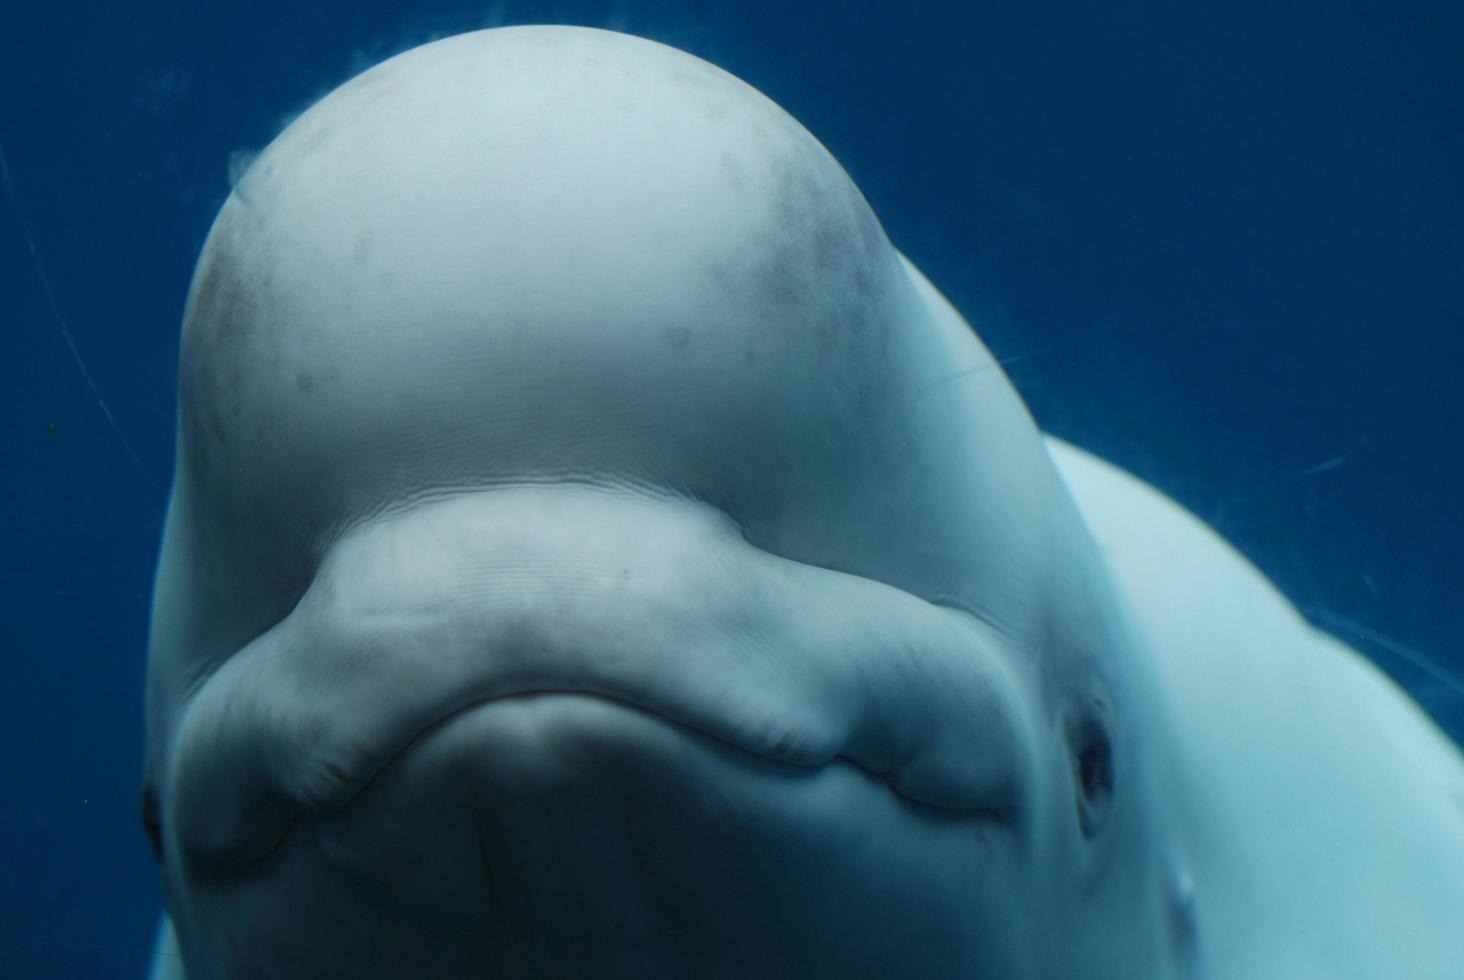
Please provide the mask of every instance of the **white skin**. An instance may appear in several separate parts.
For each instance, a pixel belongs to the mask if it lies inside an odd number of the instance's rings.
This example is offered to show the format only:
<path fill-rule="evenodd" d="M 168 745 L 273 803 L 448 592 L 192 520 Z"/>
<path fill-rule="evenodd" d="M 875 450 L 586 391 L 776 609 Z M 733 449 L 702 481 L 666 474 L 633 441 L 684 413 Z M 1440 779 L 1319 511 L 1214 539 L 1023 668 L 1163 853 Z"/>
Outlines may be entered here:
<path fill-rule="evenodd" d="M 1198 697 L 1200 668 L 1165 669 L 1157 646 L 1176 641 L 1211 671 L 1226 661 L 1192 649 L 1211 630 L 1203 607 L 1185 635 L 1157 634 L 1134 601 L 1141 577 L 1111 573 L 1076 507 L 1121 513 L 1132 492 L 1056 469 L 1022 404 L 971 330 L 887 240 L 862 197 L 825 149 L 774 104 L 719 70 L 661 45 L 593 30 L 538 28 L 482 32 L 431 44 L 379 65 L 312 108 L 260 156 L 222 210 L 198 264 L 183 327 L 178 468 L 158 574 L 150 655 L 148 816 L 159 848 L 170 917 L 156 972 L 194 976 L 869 976 L 1078 977 L 1257 976 L 1209 951 L 1246 928 L 1225 906 L 1251 899 L 1200 846 L 1222 840 L 1240 862 L 1247 835 L 1191 832 L 1214 801 L 1176 703 Z M 1431 771 L 1464 800 L 1457 756 L 1370 675 Z M 1278 644 L 1314 642 L 1290 620 Z"/>

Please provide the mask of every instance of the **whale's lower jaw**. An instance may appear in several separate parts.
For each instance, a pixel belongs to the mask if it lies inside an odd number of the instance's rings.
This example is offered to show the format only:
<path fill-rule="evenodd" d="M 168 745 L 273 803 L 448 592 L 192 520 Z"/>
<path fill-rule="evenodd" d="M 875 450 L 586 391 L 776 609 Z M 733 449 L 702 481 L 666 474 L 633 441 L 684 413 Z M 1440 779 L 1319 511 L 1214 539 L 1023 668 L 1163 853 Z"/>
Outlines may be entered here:
<path fill-rule="evenodd" d="M 973 923 L 1000 923 L 1027 900 L 994 890 L 1022 880 L 1016 829 L 989 814 L 922 807 L 900 797 L 879 779 L 844 761 L 804 768 L 765 760 L 619 702 L 575 693 L 501 698 L 463 711 L 420 738 L 345 810 L 300 819 L 274 854 L 250 867 L 187 881 L 189 918 L 179 923 L 186 957 L 225 977 L 856 976 L 1008 975 L 1022 925 L 973 931 Z"/>

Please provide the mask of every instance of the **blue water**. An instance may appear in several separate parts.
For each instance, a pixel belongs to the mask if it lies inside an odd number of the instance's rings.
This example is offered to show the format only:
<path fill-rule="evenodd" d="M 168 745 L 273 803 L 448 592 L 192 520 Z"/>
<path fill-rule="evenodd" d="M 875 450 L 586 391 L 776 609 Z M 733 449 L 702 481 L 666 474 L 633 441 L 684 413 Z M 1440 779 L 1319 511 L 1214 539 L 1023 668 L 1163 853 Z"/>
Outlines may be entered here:
<path fill-rule="evenodd" d="M 1464 738 L 1464 697 L 1438 677 L 1464 677 L 1464 472 L 1457 433 L 1464 418 L 1464 58 L 1464 9 L 1455 4 L 1089 3 L 906 3 L 699 2 L 59 4 L 26 1 L 6 7 L 0 42 L 0 516 L 0 977 L 127 977 L 141 974 L 159 899 L 150 855 L 135 816 L 142 743 L 141 681 L 151 567 L 171 467 L 178 321 L 194 256 L 228 186 L 229 159 L 267 143 L 282 121 L 368 63 L 430 37 L 500 23 L 554 21 L 616 27 L 667 41 L 721 64 L 779 101 L 832 149 L 867 195 L 891 235 L 981 330 L 1045 428 L 1100 452 L 1163 488 L 1221 529 L 1311 615 L 1379 659 L 1456 738 Z"/>

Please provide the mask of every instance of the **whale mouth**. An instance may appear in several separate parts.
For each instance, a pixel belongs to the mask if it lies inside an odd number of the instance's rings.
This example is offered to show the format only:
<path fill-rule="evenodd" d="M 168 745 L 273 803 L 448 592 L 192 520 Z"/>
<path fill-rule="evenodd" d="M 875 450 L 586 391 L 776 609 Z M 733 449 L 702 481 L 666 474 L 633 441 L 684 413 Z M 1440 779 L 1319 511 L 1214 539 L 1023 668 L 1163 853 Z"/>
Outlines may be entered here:
<path fill-rule="evenodd" d="M 750 545 L 722 512 L 679 498 L 645 498 L 585 489 L 532 487 L 467 493 L 378 518 L 345 534 L 328 552 L 305 595 L 285 619 L 223 663 L 199 685 L 177 723 L 163 799 L 164 823 L 185 866 L 217 873 L 269 857 L 302 815 L 340 812 L 420 737 L 470 709 L 518 695 L 587 695 L 624 705 L 765 760 L 807 768 L 842 760 L 884 781 L 903 800 L 1017 825 L 1030 758 L 1025 691 L 1015 656 L 999 634 L 973 617 L 866 578 L 783 559 Z"/>
<path fill-rule="evenodd" d="M 275 851 L 251 866 L 174 881 L 174 895 L 186 894 L 185 945 L 223 977 L 430 976 L 527 978 L 553 976 L 691 976 L 730 980 L 752 976 L 938 976 L 955 964 L 980 964 L 999 957 L 1001 923 L 1026 866 L 1012 828 L 979 811 L 925 808 L 889 791 L 885 783 L 841 758 L 819 767 L 796 767 L 755 756 L 622 702 L 584 693 L 501 696 L 459 711 L 416 739 L 341 811 L 297 819 Z"/>

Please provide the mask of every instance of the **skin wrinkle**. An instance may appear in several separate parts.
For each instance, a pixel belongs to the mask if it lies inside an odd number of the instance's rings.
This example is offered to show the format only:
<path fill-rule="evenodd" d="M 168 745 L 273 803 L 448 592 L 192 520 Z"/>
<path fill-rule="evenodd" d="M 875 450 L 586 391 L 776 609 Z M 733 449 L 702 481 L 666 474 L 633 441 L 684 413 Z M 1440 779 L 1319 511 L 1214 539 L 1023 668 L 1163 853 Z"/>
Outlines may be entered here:
<path fill-rule="evenodd" d="M 280 731 L 278 722 L 268 725 L 263 732 L 250 731 L 250 723 L 238 724 L 232 720 L 248 702 L 223 692 L 240 691 L 241 675 L 256 679 L 241 690 L 273 691 L 277 686 L 270 669 L 281 663 L 294 678 L 286 686 L 296 691 L 376 691 L 386 683 L 400 695 L 407 692 L 389 679 L 398 672 L 397 664 L 429 662 L 435 655 L 435 627 L 424 631 L 413 625 L 422 615 L 447 616 L 456 631 L 462 631 L 461 612 L 471 609 L 476 624 L 467 629 L 467 635 L 498 636 L 495 648 L 509 655 L 506 661 L 499 654 L 491 665 L 494 691 L 448 705 L 448 717 L 483 701 L 528 690 L 584 691 L 629 702 L 663 716 L 665 712 L 616 692 L 618 668 L 613 661 L 596 664 L 586 661 L 577 669 L 594 672 L 577 675 L 554 668 L 560 679 L 573 681 L 569 687 L 547 686 L 533 679 L 541 675 L 536 653 L 545 639 L 557 650 L 569 650 L 584 642 L 592 649 L 614 648 L 619 641 L 608 636 L 601 640 L 580 637 L 581 626 L 562 637 L 541 633 L 545 623 L 598 623 L 609 609 L 605 603 L 655 610 L 659 586 L 651 582 L 651 606 L 638 597 L 632 599 L 615 594 L 640 580 L 609 575 L 609 594 L 585 589 L 584 572 L 575 565 L 564 566 L 564 584 L 539 593 L 554 602 L 567 595 L 579 607 L 544 620 L 539 600 L 533 600 L 534 588 L 524 590 L 524 582 L 547 584 L 542 572 L 524 577 L 525 569 L 519 564 L 510 580 L 521 604 L 527 598 L 529 604 L 478 610 L 447 598 L 430 586 L 414 600 L 409 592 L 405 606 L 397 595 L 376 613 L 371 611 L 375 600 L 368 600 L 363 608 L 360 590 L 324 589 L 322 599 L 310 594 L 286 623 L 265 638 L 265 650 L 274 645 L 277 651 L 258 657 L 233 657 L 210 682 L 214 695 L 206 691 L 194 703 L 184 725 L 185 734 L 200 725 L 211 725 L 211 716 L 198 707 L 221 696 L 230 710 L 220 733 L 227 741 L 239 743 L 243 758 L 249 758 L 247 746 L 257 735 Z M 692 719 L 707 713 L 732 719 L 734 729 L 744 734 L 731 740 L 735 746 L 797 765 L 821 765 L 840 755 L 876 774 L 884 770 L 877 748 L 859 748 L 859 755 L 837 751 L 840 730 L 848 731 L 863 746 L 870 746 L 868 730 L 903 731 L 867 718 L 857 724 L 852 717 L 834 722 L 834 728 L 815 735 L 808 718 L 794 726 L 787 706 L 770 707 L 756 686 L 740 688 L 745 701 L 728 700 L 727 691 L 715 686 L 691 693 L 689 702 L 675 697 L 665 703 L 699 707 L 678 707 L 670 719 L 701 729 Z M 399 747 L 384 754 L 350 738 L 342 742 L 342 733 L 358 730 L 348 725 L 343 730 L 341 709 L 331 707 L 340 697 L 331 700 L 311 699 L 304 718 L 311 719 L 299 735 L 279 744 L 285 751 L 283 772 L 289 772 L 290 744 L 306 746 L 307 758 L 294 794 L 307 809 L 329 812 L 339 809 L 359 792 L 363 776 L 368 779 L 399 754 Z M 758 592 L 738 594 L 736 600 L 723 608 L 733 611 L 731 629 L 712 627 L 725 636 L 742 636 L 727 650 L 715 656 L 749 667 L 748 652 L 763 649 L 766 669 L 786 671 L 788 652 L 824 642 L 824 613 L 815 614 L 812 626 L 798 619 L 755 621 L 746 617 L 746 609 L 778 609 L 787 602 L 777 595 L 790 587 L 800 592 L 803 587 L 790 580 L 785 586 L 764 578 Z M 846 691 L 863 690 L 849 704 L 879 705 L 890 696 L 902 702 L 919 695 L 921 676 L 905 667 L 905 680 L 892 686 L 875 683 L 866 672 L 872 662 L 866 660 L 855 666 L 855 676 L 865 677 L 852 689 L 845 686 Z M 655 614 L 653 621 L 668 623 L 657 643 L 678 644 L 671 638 L 692 628 L 694 636 L 704 631 L 707 622 L 699 605 L 694 604 L 681 614 L 672 605 L 669 618 L 665 612 Z M 396 575 L 409 574 L 415 560 L 401 550 L 401 528 L 392 524 L 377 535 L 393 558 L 384 564 Z M 970 807 L 972 803 L 933 798 L 911 781 L 920 770 L 913 767 L 891 779 L 891 785 L 904 795 L 923 802 Z M 489 595 L 502 592 L 469 566 L 466 583 L 472 595 L 487 587 Z M 351 567 L 352 561 L 334 557 L 320 579 L 329 584 L 338 573 L 330 570 Z M 424 716 L 420 728 L 404 733 L 405 745 L 441 719 Z M 911 741 L 903 756 L 918 757 L 922 742 L 906 733 L 901 737 Z M 852 584 L 859 581 L 824 571 L 808 569 L 799 574 L 833 575 L 832 582 Z M 707 592 L 695 587 L 681 587 L 666 595 L 689 597 Z M 312 665 L 323 656 L 326 675 L 321 681 L 308 681 L 309 674 L 321 668 Z M 860 640 L 883 649 L 891 645 L 877 633 Z M 895 591 L 869 583 L 859 589 L 874 588 L 875 594 L 897 596 Z M 311 652 L 309 658 L 288 652 L 303 642 Z M 349 607 L 333 611 L 331 605 L 349 596 Z M 795 688 L 808 689 L 811 677 L 797 682 Z M 278 703 L 266 712 L 267 717 L 278 717 Z M 795 569 L 773 561 L 772 569 Z M 322 625 L 329 633 L 312 638 Z M 900 603 L 919 602 L 910 596 L 899 599 Z M 296 667 L 310 668 L 306 674 L 296 675 Z M 896 666 L 897 675 L 901 658 L 885 661 Z M 707 572 L 697 571 L 692 581 L 700 580 Z M 466 570 L 458 567 L 451 574 L 456 578 Z M 784 638 L 774 644 L 768 641 L 781 633 Z M 992 717 L 1003 718 L 1006 710 L 997 710 Z M 294 726 L 286 720 L 284 731 L 294 731 Z M 706 518 L 698 518 L 699 526 L 707 528 Z M 593 595 L 597 596 L 589 607 L 582 606 Z M 873 752 L 872 762 L 864 758 L 864 752 Z M 557 567 L 562 559 L 556 559 L 547 568 Z M 478 553 L 477 562 L 492 549 Z M 677 680 L 671 691 L 685 683 Z M 340 625 L 348 630 L 337 636 Z M 176 763 L 187 773 L 187 764 Z M 363 570 L 376 566 L 356 565 Z M 728 738 L 713 731 L 713 737 Z M 716 554 L 718 546 L 706 550 Z M 688 556 L 695 551 L 679 550 Z M 608 678 L 612 687 L 603 688 Z M 205 845 L 205 852 L 217 845 Z M 772 560 L 766 555 L 759 562 Z"/>
<path fill-rule="evenodd" d="M 887 770 L 873 770 L 842 754 L 815 765 L 784 761 L 748 751 L 736 745 L 661 715 L 638 704 L 595 692 L 544 688 L 519 691 L 470 703 L 435 721 L 413 737 L 401 750 L 382 761 L 376 773 L 350 801 L 322 806 L 311 812 L 303 810 L 293 813 L 282 828 L 277 840 L 258 856 L 227 865 L 190 864 L 190 874 L 203 875 L 219 883 L 256 873 L 259 868 L 267 866 L 300 830 L 312 821 L 345 811 L 356 805 L 368 805 L 373 786 L 391 775 L 392 767 L 437 733 L 479 710 L 500 702 L 544 696 L 565 696 L 609 703 L 623 710 L 646 715 L 690 737 L 709 740 L 764 764 L 785 768 L 790 772 L 812 772 L 831 765 L 845 765 L 890 788 L 902 806 L 929 818 L 974 820 L 972 833 L 986 834 L 988 825 L 1004 828 L 1008 833 L 1017 833 L 1021 807 L 1016 804 L 977 808 L 963 807 L 957 809 L 916 799 L 899 792 Z"/>

